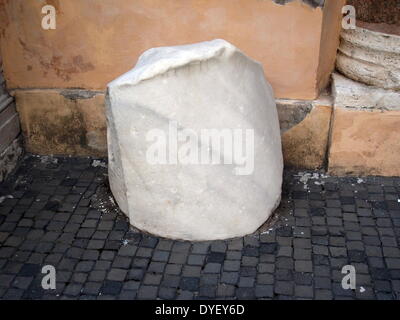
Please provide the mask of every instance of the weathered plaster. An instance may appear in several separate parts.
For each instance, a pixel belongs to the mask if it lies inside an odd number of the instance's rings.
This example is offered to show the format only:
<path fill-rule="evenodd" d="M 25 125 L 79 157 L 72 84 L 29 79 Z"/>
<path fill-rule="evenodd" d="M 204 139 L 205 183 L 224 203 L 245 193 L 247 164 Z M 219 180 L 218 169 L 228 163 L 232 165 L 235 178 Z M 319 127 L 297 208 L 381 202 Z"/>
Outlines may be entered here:
<path fill-rule="evenodd" d="M 17 105 L 20 116 L 27 151 L 34 153 L 41 154 L 80 155 L 106 155 L 106 125 L 104 111 L 104 93 L 92 92 L 87 94 L 84 99 L 75 99 L 83 93 L 79 90 L 74 93 L 72 89 L 65 98 L 65 91 L 50 89 L 48 90 L 15 90 L 14 94 L 16 98 Z"/>
<path fill-rule="evenodd" d="M 83 90 L 77 89 L 79 90 L 73 89 L 68 89 L 60 91 L 60 94 L 66 98 L 72 100 L 86 99 L 90 99 L 97 95 L 98 94 L 104 94 L 104 92 L 98 91 Z"/>
<path fill-rule="evenodd" d="M 280 124 L 281 135 L 282 134 L 291 128 L 295 126 L 305 119 L 312 109 L 312 101 L 296 100 L 291 100 L 277 99 L 276 102 Z"/>
<path fill-rule="evenodd" d="M 331 118 L 332 106 L 315 106 L 307 116 L 297 125 L 284 132 L 282 136 L 282 144 L 285 166 L 291 167 L 311 169 L 321 168 L 325 165 L 329 131 Z"/>
<path fill-rule="evenodd" d="M 108 82 L 132 68 L 141 52 L 152 47 L 193 43 L 216 38 L 222 38 L 232 43 L 256 60 L 262 62 L 268 81 L 272 84 L 276 97 L 295 99 L 315 99 L 325 83 L 326 74 L 330 69 L 330 56 L 336 53 L 335 43 L 338 37 L 337 26 L 331 22 L 342 15 L 336 8 L 327 15 L 325 11 L 327 5 L 338 0 L 326 0 L 324 12 L 321 7 L 313 8 L 298 0 L 280 6 L 272 1 L 246 0 L 172 0 L 136 1 L 133 6 L 131 0 L 102 1 L 84 0 L 54 1 L 57 12 L 57 29 L 44 31 L 40 26 L 42 17 L 41 10 L 46 0 L 13 0 L 4 2 L 0 15 L 5 18 L 0 21 L 1 49 L 5 64 L 5 73 L 9 88 L 78 88 L 90 90 L 104 90 Z M 319 1 L 305 1 L 314 7 Z M 321 64 L 328 64 L 327 68 L 320 68 Z M 330 35 L 322 37 L 322 33 Z"/>
<path fill-rule="evenodd" d="M 325 0 L 301 0 L 306 4 L 307 4 L 312 7 L 315 8 L 319 7 L 323 7 L 324 5 Z M 288 3 L 295 1 L 293 0 L 271 0 L 278 4 L 283 5 L 287 4 Z"/>
<path fill-rule="evenodd" d="M 104 112 L 104 92 L 92 92 L 81 90 L 71 90 L 39 89 L 35 90 L 16 90 L 14 94 L 18 104 L 27 151 L 39 154 L 88 155 L 104 155 L 106 151 L 106 122 Z M 324 161 L 323 151 L 326 138 L 325 130 L 330 126 L 327 117 L 327 107 L 320 107 L 329 105 L 329 99 L 323 99 L 311 101 L 276 99 L 285 157 L 285 165 L 306 168 L 314 168 L 321 167 Z"/>

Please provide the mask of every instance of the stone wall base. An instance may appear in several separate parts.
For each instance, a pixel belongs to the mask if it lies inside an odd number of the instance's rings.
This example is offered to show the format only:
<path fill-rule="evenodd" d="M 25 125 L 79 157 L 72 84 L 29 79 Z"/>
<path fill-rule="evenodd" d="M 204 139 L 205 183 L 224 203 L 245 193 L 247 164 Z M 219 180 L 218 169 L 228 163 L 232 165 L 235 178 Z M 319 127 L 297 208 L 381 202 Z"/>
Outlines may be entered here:
<path fill-rule="evenodd" d="M 106 145 L 106 123 L 104 111 L 104 92 L 79 90 L 37 89 L 35 90 L 14 90 L 12 93 L 16 99 L 17 109 L 20 116 L 22 131 L 24 136 L 26 151 L 37 154 L 46 155 L 52 154 L 57 155 L 92 156 L 105 156 L 107 148 Z"/>
<path fill-rule="evenodd" d="M 329 173 L 335 175 L 370 175 L 393 176 L 400 176 L 400 111 L 358 110 L 335 107 L 333 121 L 329 159 Z"/>
<path fill-rule="evenodd" d="M 11 172 L 13 172 L 23 154 L 23 140 L 20 134 L 0 155 L 0 182 L 3 182 Z"/>
<path fill-rule="evenodd" d="M 371 175 L 394 176 L 400 175 L 400 92 L 371 86 L 349 79 L 342 75 L 333 73 L 332 91 L 334 98 L 334 107 L 329 157 L 329 173 L 336 175 Z"/>
<path fill-rule="evenodd" d="M 350 109 L 334 106 L 330 97 L 313 101 L 277 99 L 277 105 L 281 128 L 284 159 L 286 167 L 305 169 L 325 168 L 331 173 L 337 175 L 381 175 L 385 176 L 400 175 L 400 167 L 398 163 L 400 156 L 400 110 L 388 111 Z M 104 111 L 104 92 L 76 90 L 65 90 L 47 89 L 45 90 L 15 90 L 16 103 L 20 115 L 26 150 L 32 153 L 44 155 L 107 156 L 106 137 L 106 123 Z"/>
<path fill-rule="evenodd" d="M 332 107 L 332 103 L 330 99 L 323 99 L 312 101 L 290 100 L 285 100 L 277 99 L 277 105 L 281 128 L 283 153 L 285 166 L 295 168 L 312 169 L 323 168 L 326 164 L 326 154 L 328 146 Z"/>
<path fill-rule="evenodd" d="M 104 111 L 104 92 L 80 90 L 36 89 L 34 90 L 14 90 L 13 95 L 15 96 L 27 152 L 44 155 L 105 156 L 107 152 L 106 137 L 106 123 Z M 331 111 L 331 107 L 324 102 L 313 101 L 277 99 L 277 104 L 281 127 L 286 164 L 292 167 L 311 168 L 322 168 L 325 162 Z"/>

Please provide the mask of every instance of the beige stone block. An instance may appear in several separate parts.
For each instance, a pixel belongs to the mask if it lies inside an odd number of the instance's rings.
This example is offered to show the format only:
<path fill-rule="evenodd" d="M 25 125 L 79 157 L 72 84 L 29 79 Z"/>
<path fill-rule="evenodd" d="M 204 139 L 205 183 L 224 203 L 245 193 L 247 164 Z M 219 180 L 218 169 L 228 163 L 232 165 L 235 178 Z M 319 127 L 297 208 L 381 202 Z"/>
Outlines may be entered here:
<path fill-rule="evenodd" d="M 335 108 L 333 120 L 332 136 L 329 157 L 329 173 L 336 175 L 371 175 L 394 176 L 400 175 L 400 111 L 372 111 L 352 110 L 341 108 Z"/>
<path fill-rule="evenodd" d="M 291 167 L 314 169 L 323 167 L 326 159 L 326 154 L 332 107 L 328 106 L 315 106 L 302 122 L 283 133 L 282 139 L 284 159 L 285 165 Z"/>
<path fill-rule="evenodd" d="M 104 93 L 98 92 L 90 92 L 79 90 L 16 90 L 14 93 L 16 100 L 17 109 L 20 115 L 21 125 L 27 150 L 29 152 L 40 154 L 81 155 L 90 155 L 97 156 L 106 154 L 106 123 L 104 111 Z"/>

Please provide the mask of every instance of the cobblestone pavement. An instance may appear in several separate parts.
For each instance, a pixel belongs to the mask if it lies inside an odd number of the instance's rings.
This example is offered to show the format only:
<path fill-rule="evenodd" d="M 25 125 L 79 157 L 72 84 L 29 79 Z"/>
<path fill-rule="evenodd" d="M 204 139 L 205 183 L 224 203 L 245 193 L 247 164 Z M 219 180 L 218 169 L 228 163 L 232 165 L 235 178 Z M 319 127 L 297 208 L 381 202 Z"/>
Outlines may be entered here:
<path fill-rule="evenodd" d="M 194 243 L 161 239 L 130 228 L 127 220 L 108 204 L 99 190 L 105 190 L 106 170 L 103 162 L 91 159 L 53 158 L 27 156 L 18 171 L 7 183 L 0 186 L 0 299 L 269 299 L 400 299 L 400 252 L 398 246 L 400 239 L 400 178 L 345 178 L 327 177 L 319 172 L 297 173 L 285 173 L 284 194 L 278 220 L 271 226 L 244 238 L 222 241 Z M 43 265 L 53 265 L 57 271 L 57 285 L 55 290 L 43 290 L 41 286 Z M 356 268 L 356 290 L 342 290 L 342 267 L 349 264 Z"/>

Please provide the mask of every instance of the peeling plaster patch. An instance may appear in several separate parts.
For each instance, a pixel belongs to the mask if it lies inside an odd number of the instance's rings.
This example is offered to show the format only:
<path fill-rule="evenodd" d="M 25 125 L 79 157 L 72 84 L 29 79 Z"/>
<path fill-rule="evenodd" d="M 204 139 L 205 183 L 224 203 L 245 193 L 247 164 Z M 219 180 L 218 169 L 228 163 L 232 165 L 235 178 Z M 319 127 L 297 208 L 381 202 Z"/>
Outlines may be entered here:
<path fill-rule="evenodd" d="M 327 105 L 319 105 L 314 102 L 311 112 L 299 123 L 282 133 L 282 147 L 285 165 L 291 167 L 312 169 L 321 168 L 325 166 L 327 147 L 329 138 L 329 130 L 332 112 L 332 107 Z"/>
<path fill-rule="evenodd" d="M 72 100 L 84 99 L 88 99 L 92 98 L 96 95 L 98 94 L 102 94 L 105 92 L 100 92 L 87 90 L 75 89 L 67 89 L 60 92 L 60 94 L 66 98 Z"/>
<path fill-rule="evenodd" d="M 308 5 L 314 8 L 321 7 L 325 6 L 324 5 L 325 0 L 303 0 L 301 1 Z M 274 2 L 280 5 L 284 5 L 293 1 L 295 0 L 271 0 Z"/>
<path fill-rule="evenodd" d="M 54 72 L 56 76 L 60 78 L 65 81 L 70 81 L 73 74 L 83 73 L 91 71 L 95 69 L 94 65 L 90 62 L 85 62 L 81 55 L 73 56 L 70 61 L 63 61 L 63 56 L 54 55 L 50 58 L 46 58 L 39 52 L 37 48 L 30 46 L 29 41 L 24 39 L 18 38 L 18 41 L 23 51 L 24 55 L 26 55 L 31 59 L 36 59 L 43 69 L 43 76 L 45 76 L 50 72 Z"/>
<path fill-rule="evenodd" d="M 312 101 L 296 100 L 277 99 L 276 102 L 278 113 L 280 123 L 281 133 L 282 134 L 291 128 L 302 122 L 311 111 L 313 107 L 312 105 Z"/>

